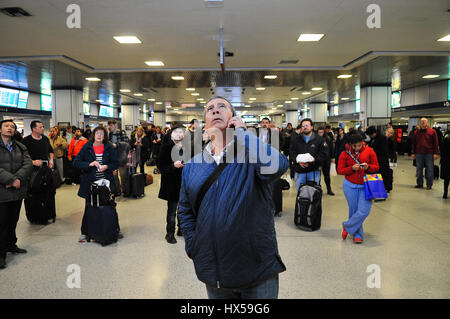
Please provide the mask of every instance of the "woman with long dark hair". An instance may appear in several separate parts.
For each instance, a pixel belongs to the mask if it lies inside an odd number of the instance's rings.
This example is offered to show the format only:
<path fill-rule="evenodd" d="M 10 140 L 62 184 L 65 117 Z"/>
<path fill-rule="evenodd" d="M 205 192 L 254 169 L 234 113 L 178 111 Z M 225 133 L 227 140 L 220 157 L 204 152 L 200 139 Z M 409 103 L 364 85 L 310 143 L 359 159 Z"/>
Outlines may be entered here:
<path fill-rule="evenodd" d="M 344 150 L 345 152 L 345 146 L 347 142 L 347 136 L 343 128 L 339 127 L 338 130 L 338 132 L 335 143 L 335 161 L 336 167 L 338 166 L 338 162 L 341 154 Z"/>

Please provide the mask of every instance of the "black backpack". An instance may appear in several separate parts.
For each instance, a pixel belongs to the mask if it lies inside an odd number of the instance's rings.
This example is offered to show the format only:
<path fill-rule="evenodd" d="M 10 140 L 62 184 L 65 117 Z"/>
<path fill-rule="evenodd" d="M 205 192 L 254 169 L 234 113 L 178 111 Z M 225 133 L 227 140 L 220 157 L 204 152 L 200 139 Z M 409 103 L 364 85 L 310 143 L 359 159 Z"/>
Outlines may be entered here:
<path fill-rule="evenodd" d="M 115 207 L 117 205 L 114 200 L 111 191 L 109 187 L 105 186 L 100 186 L 94 183 L 92 184 L 91 185 L 91 189 L 89 199 L 89 205 L 93 207 L 106 206 L 111 206 Z"/>
<path fill-rule="evenodd" d="M 34 170 L 31 176 L 30 183 L 30 187 L 29 189 L 30 193 L 35 194 L 41 192 L 50 188 L 54 188 L 53 181 L 53 173 L 52 169 L 45 164 L 44 164 L 36 170 Z"/>

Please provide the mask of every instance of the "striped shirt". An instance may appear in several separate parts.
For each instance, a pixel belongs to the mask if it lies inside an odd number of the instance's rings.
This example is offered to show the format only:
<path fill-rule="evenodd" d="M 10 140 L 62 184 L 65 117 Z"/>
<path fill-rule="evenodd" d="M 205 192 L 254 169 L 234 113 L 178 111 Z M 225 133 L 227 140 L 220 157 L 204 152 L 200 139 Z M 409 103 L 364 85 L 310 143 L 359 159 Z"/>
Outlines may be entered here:
<path fill-rule="evenodd" d="M 100 145 L 102 146 L 93 146 L 95 155 L 96 157 L 96 161 L 101 165 L 103 165 L 103 161 L 104 145 Z M 100 172 L 97 168 L 96 176 L 96 180 L 103 179 L 105 178 L 105 176 L 104 172 Z"/>

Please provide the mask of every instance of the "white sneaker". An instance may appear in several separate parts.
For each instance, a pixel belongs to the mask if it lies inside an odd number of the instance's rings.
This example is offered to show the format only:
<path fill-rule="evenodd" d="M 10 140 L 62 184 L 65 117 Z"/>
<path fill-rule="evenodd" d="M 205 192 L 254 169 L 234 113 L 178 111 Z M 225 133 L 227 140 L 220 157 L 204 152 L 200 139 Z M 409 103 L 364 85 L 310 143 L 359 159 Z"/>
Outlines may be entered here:
<path fill-rule="evenodd" d="M 87 241 L 86 235 L 81 235 L 79 238 L 78 242 L 81 243 L 86 242 L 86 239 Z"/>

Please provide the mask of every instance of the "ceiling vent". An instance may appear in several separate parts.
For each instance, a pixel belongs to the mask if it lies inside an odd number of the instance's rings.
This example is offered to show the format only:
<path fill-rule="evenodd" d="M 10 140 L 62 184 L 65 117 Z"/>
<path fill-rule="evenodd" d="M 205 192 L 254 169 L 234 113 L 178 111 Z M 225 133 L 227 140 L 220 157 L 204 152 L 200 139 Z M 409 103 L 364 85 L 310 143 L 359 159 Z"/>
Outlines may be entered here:
<path fill-rule="evenodd" d="M 282 60 L 278 63 L 281 64 L 296 64 L 300 61 L 298 60 Z"/>
<path fill-rule="evenodd" d="M 220 8 L 224 6 L 223 0 L 204 0 L 204 3 L 207 8 Z"/>
<path fill-rule="evenodd" d="M 31 14 L 19 7 L 10 7 L 8 8 L 4 8 L 0 9 L 1 12 L 11 17 L 20 17 L 31 16 Z"/>

